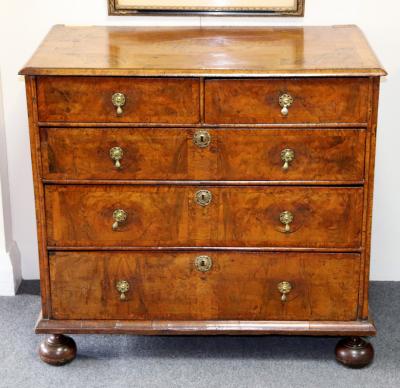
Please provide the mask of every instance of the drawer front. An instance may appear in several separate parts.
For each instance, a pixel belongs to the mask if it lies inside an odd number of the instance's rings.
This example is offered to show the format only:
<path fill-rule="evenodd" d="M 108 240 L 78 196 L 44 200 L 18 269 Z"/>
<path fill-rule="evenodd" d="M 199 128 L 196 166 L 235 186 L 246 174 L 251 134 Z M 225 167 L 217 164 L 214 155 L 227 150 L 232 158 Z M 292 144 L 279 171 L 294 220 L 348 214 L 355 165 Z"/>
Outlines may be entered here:
<path fill-rule="evenodd" d="M 39 77 L 37 82 L 38 108 L 39 121 L 48 122 L 82 122 L 105 123 L 109 122 L 124 123 L 128 122 L 137 123 L 171 123 L 184 124 L 199 123 L 199 81 L 195 79 L 147 78 L 99 77 Z M 124 97 L 123 106 L 119 106 L 121 110 L 118 114 L 118 100 L 113 103 L 113 96 L 117 93 L 122 93 Z"/>
<path fill-rule="evenodd" d="M 357 313 L 360 259 L 358 254 L 277 253 L 197 252 L 164 253 L 138 252 L 80 252 L 61 252 L 50 255 L 50 265 L 52 313 L 54 319 L 115 319 L 162 320 L 355 320 Z M 289 282 L 282 285 L 278 289 L 280 282 Z M 209 264 L 202 267 L 198 263 Z"/>
<path fill-rule="evenodd" d="M 367 123 L 370 79 L 358 78 L 313 78 L 311 79 L 273 79 L 265 80 L 259 79 L 213 80 L 206 80 L 205 87 L 205 118 L 207 123 L 234 124 L 251 124 L 312 123 Z M 282 110 L 286 107 L 280 105 L 280 96 L 289 95 L 293 100 L 291 105 L 287 107 L 287 115 L 282 114 Z M 282 105 L 286 101 L 282 99 Z"/>
<path fill-rule="evenodd" d="M 126 246 L 149 247 L 167 246 L 200 247 L 206 246 L 231 247 L 304 247 L 359 248 L 361 233 L 363 188 L 275 187 L 210 187 L 188 186 L 81 186 L 47 186 L 45 191 L 48 238 L 49 246 L 70 247 L 122 247 Z"/>
<path fill-rule="evenodd" d="M 137 128 L 103 129 L 41 128 L 41 132 L 43 176 L 48 179 L 87 179 L 212 180 L 303 181 L 362 181 L 364 176 L 365 130 L 271 130 L 251 129 L 219 130 L 215 129 Z"/>

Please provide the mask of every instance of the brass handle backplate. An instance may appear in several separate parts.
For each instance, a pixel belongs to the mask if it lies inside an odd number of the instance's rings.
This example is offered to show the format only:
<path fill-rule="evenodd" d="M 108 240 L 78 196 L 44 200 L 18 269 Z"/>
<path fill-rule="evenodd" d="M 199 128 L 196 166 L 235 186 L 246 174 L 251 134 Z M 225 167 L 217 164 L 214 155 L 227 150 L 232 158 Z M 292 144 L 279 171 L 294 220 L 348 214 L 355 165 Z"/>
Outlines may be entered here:
<path fill-rule="evenodd" d="M 114 147 L 110 149 L 109 153 L 110 157 L 115 163 L 114 163 L 116 168 L 119 169 L 121 168 L 121 161 L 123 157 L 123 152 L 122 148 L 118 147 Z"/>
<path fill-rule="evenodd" d="M 282 94 L 279 98 L 279 103 L 282 108 L 281 113 L 283 116 L 287 116 L 289 112 L 288 108 L 292 105 L 294 101 L 293 97 L 289 94 L 285 93 L 286 94 Z"/>
<path fill-rule="evenodd" d="M 295 154 L 293 150 L 291 149 L 283 149 L 281 153 L 281 159 L 284 163 L 282 168 L 284 169 L 282 170 L 286 170 L 289 168 L 289 164 L 295 159 Z"/>
<path fill-rule="evenodd" d="M 117 115 L 122 115 L 123 111 L 122 107 L 125 105 L 126 99 L 125 95 L 122 93 L 116 93 L 112 95 L 112 101 L 113 105 L 117 108 L 116 111 Z"/>
<path fill-rule="evenodd" d="M 285 224 L 285 230 L 284 228 L 285 233 L 289 233 L 291 230 L 290 225 L 293 221 L 294 219 L 294 215 L 289 211 L 285 211 L 280 214 L 280 221 L 284 226 Z"/>
<path fill-rule="evenodd" d="M 209 146 L 211 141 L 211 136 L 207 130 L 197 130 L 194 135 L 193 138 L 193 140 L 194 144 L 200 148 L 205 148 Z"/>
<path fill-rule="evenodd" d="M 127 214 L 124 210 L 120 209 L 118 209 L 113 212 L 113 216 L 114 222 L 112 226 L 113 231 L 114 230 L 117 230 L 119 226 L 120 223 L 125 222 L 127 218 Z"/>
<path fill-rule="evenodd" d="M 116 288 L 117 290 L 120 294 L 120 299 L 121 301 L 125 301 L 126 299 L 126 295 L 125 295 L 129 290 L 130 286 L 128 281 L 124 280 L 119 280 L 116 284 Z"/>
<path fill-rule="evenodd" d="M 204 207 L 210 204 L 212 199 L 212 193 L 208 190 L 200 190 L 196 192 L 195 197 L 197 204 Z"/>
<path fill-rule="evenodd" d="M 211 257 L 207 256 L 203 255 L 205 256 L 200 256 L 196 257 L 195 262 L 196 269 L 201 272 L 208 272 L 212 267 L 212 261 Z"/>
<path fill-rule="evenodd" d="M 278 289 L 281 294 L 281 300 L 282 302 L 286 302 L 287 298 L 287 294 L 291 293 L 292 287 L 291 283 L 286 281 L 283 281 L 278 284 Z"/>

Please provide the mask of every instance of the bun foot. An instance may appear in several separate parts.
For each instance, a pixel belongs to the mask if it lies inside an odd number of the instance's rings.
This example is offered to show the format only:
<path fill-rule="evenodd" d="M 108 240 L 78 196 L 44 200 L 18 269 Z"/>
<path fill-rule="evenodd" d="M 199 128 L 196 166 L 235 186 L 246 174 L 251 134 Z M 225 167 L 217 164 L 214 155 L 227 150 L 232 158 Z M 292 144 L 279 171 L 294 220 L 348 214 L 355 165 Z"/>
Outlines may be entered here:
<path fill-rule="evenodd" d="M 371 344 L 360 337 L 349 337 L 339 341 L 335 349 L 336 359 L 339 363 L 351 368 L 362 368 L 370 364 L 374 357 L 374 350 Z"/>
<path fill-rule="evenodd" d="M 76 356 L 77 348 L 74 340 L 68 336 L 60 335 L 51 335 L 41 343 L 39 347 L 39 355 L 42 361 L 48 364 L 55 366 L 61 366 L 66 364 L 72 361 Z"/>

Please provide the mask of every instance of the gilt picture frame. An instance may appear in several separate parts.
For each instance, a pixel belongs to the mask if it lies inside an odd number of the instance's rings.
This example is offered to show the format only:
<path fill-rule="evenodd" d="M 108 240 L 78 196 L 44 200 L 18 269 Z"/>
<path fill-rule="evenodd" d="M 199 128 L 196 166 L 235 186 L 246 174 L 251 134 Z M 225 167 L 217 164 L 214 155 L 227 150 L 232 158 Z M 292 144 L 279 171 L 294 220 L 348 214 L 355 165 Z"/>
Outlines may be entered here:
<path fill-rule="evenodd" d="M 108 0 L 109 11 L 109 15 L 129 16 L 130 15 L 172 15 L 213 16 L 304 16 L 304 12 L 305 0 Z"/>

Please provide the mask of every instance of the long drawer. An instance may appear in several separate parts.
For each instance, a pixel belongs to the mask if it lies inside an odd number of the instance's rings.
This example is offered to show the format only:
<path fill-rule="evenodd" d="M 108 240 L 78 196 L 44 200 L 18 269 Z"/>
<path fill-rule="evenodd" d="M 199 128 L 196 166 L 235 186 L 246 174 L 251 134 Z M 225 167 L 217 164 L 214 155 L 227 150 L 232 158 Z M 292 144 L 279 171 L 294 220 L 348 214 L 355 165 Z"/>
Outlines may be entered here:
<path fill-rule="evenodd" d="M 210 79 L 205 81 L 205 121 L 210 124 L 249 124 L 316 123 L 366 123 L 368 115 L 370 81 L 366 78 L 291 78 L 289 79 Z"/>
<path fill-rule="evenodd" d="M 294 247 L 359 248 L 361 244 L 363 189 L 359 187 L 276 187 L 254 186 L 249 187 L 151 186 L 128 186 L 112 185 L 106 186 L 84 185 L 54 186 L 45 187 L 48 245 L 58 247 L 159 247 L 208 247 Z"/>
<path fill-rule="evenodd" d="M 39 77 L 37 83 L 39 121 L 60 122 L 83 122 L 124 123 L 128 122 L 137 123 L 165 123 L 188 124 L 198 123 L 200 119 L 199 95 L 200 91 L 199 79 L 189 78 L 178 79 L 174 78 L 137 78 L 115 77 Z"/>
<path fill-rule="evenodd" d="M 129 252 L 59 252 L 50 255 L 50 267 L 52 310 L 53 319 L 117 319 L 152 320 L 355 320 L 357 316 L 357 306 L 360 268 L 360 258 L 358 254 L 263 253 L 211 252 L 200 253 L 190 252 L 173 253 Z"/>
<path fill-rule="evenodd" d="M 43 176 L 48 179 L 81 180 L 87 179 L 166 180 L 232 180 L 279 181 L 362 181 L 364 177 L 365 131 L 360 129 L 352 130 L 301 130 L 224 129 L 132 128 L 107 129 L 93 128 L 45 128 L 41 129 L 41 137 Z"/>

